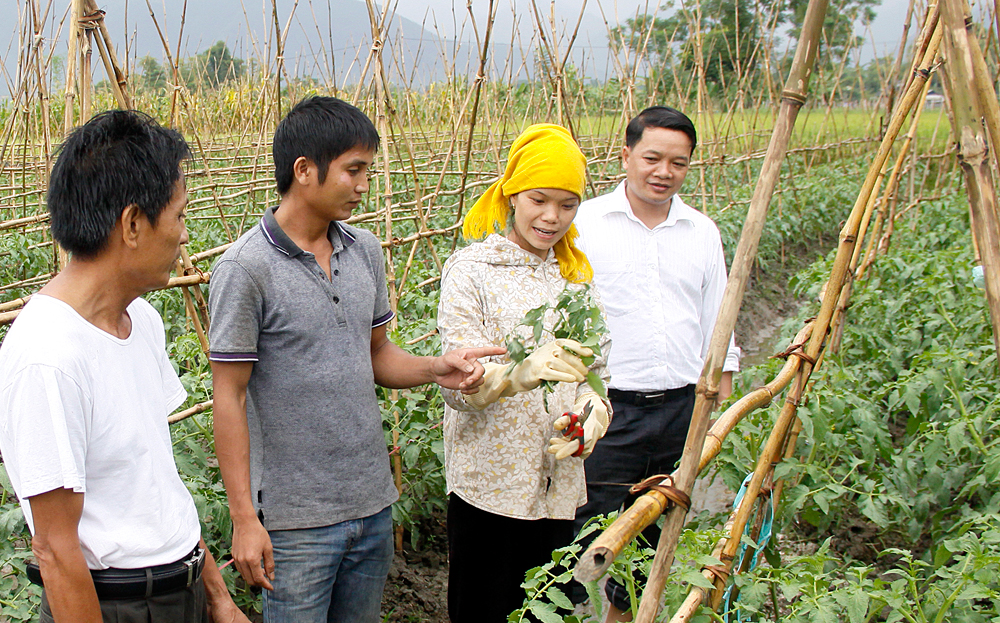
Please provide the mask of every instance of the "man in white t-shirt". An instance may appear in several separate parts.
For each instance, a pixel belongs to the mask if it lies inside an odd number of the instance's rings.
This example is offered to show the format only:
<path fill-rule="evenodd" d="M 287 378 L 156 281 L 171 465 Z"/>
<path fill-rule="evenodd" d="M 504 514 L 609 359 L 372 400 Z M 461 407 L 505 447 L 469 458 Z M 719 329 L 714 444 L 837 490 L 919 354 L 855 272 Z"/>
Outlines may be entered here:
<path fill-rule="evenodd" d="M 594 267 L 594 280 L 606 309 L 613 346 L 608 363 L 611 374 L 608 393 L 615 415 L 609 429 L 585 464 L 589 501 L 577 511 L 578 528 L 591 517 L 620 509 L 628 496 L 628 485 L 657 474 L 670 474 L 681 457 L 694 404 L 696 383 L 702 370 L 727 280 L 725 259 L 719 230 L 710 218 L 684 203 L 677 194 L 686 176 L 697 140 L 695 127 L 687 116 L 671 107 L 655 106 L 643 111 L 628 123 L 622 158 L 627 177 L 614 191 L 581 204 L 575 223 L 581 235 L 577 242 Z M 740 352 L 731 339 L 720 387 L 720 401 L 731 393 L 733 372 L 738 370 Z M 608 620 L 615 620 L 630 607 L 625 589 L 609 580 L 606 591 L 612 604 Z M 655 548 L 659 531 L 654 524 L 644 533 Z"/>
<path fill-rule="evenodd" d="M 30 300 L 7 334 L 0 352 L 0 453 L 29 525 L 37 567 L 29 567 L 29 578 L 44 585 L 40 621 L 75 622 L 248 622 L 233 602 L 210 553 L 206 551 L 192 497 L 178 476 L 166 417 L 187 397 L 166 355 L 162 318 L 139 296 L 164 286 L 187 238 L 185 225 L 186 189 L 180 165 L 190 152 L 179 132 L 163 128 L 147 116 L 132 111 L 111 111 L 96 116 L 66 138 L 52 173 L 48 200 L 53 238 L 71 254 L 67 266 Z"/>

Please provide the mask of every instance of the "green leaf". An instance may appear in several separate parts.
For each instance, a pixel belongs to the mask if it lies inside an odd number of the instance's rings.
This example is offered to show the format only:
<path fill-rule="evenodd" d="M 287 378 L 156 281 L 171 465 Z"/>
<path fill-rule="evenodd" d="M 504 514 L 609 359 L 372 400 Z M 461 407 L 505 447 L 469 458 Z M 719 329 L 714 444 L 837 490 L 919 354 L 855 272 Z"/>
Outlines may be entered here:
<path fill-rule="evenodd" d="M 849 595 L 846 606 L 849 619 L 851 623 L 864 623 L 867 619 L 867 615 L 870 599 L 868 595 L 860 590 Z"/>
<path fill-rule="evenodd" d="M 607 399 L 607 393 L 606 388 L 601 378 L 593 371 L 589 371 L 586 377 L 587 384 L 603 399 Z"/>
<path fill-rule="evenodd" d="M 563 623 L 562 617 L 556 614 L 556 609 L 554 605 L 536 600 L 532 600 L 528 602 L 527 610 L 537 617 L 543 623 Z"/>
<path fill-rule="evenodd" d="M 572 610 L 574 606 L 571 600 L 557 587 L 553 586 L 548 589 L 545 594 L 552 603 L 556 606 L 563 609 Z"/>

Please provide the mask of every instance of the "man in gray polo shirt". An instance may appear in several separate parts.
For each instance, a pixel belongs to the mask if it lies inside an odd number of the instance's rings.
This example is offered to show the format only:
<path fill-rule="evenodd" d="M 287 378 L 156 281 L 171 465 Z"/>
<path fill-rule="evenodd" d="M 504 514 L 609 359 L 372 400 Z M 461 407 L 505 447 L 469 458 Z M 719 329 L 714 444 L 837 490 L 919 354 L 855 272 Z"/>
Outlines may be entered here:
<path fill-rule="evenodd" d="M 387 339 L 386 326 L 393 314 L 388 301 L 381 244 L 370 232 L 343 224 L 368 190 L 367 174 L 380 138 L 370 120 L 358 109 L 335 98 L 315 97 L 301 101 L 278 126 L 273 143 L 279 206 L 267 210 L 259 225 L 246 233 L 222 256 L 213 270 L 210 295 L 216 449 L 233 519 L 233 556 L 238 570 L 249 583 L 264 587 L 264 618 L 269 622 L 378 621 L 382 590 L 393 556 L 391 506 L 396 498 L 374 385 L 399 388 L 434 382 L 450 388 L 475 391 L 484 370 L 476 358 L 503 353 L 503 349 L 464 349 L 433 358 L 411 356 Z"/>

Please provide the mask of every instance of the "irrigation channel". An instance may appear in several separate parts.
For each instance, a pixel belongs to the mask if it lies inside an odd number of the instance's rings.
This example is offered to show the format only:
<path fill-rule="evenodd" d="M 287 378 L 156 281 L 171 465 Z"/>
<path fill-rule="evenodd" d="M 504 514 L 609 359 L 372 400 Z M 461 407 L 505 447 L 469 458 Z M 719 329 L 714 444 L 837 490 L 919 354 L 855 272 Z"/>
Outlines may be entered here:
<path fill-rule="evenodd" d="M 48 174 L 62 135 L 95 112 L 116 107 L 137 108 L 182 131 L 195 154 L 186 165 L 190 240 L 167 287 L 147 296 L 164 318 L 171 355 L 190 398 L 170 419 L 177 466 L 195 498 L 210 548 L 225 562 L 232 529 L 213 449 L 206 296 L 213 261 L 276 200 L 269 142 L 277 121 L 298 98 L 320 92 L 356 102 L 375 122 L 382 139 L 368 197 L 347 222 L 368 228 L 383 242 L 392 308 L 391 338 L 416 354 L 438 353 L 435 316 L 441 265 L 458 245 L 465 209 L 497 176 L 511 140 L 529 123 L 549 121 L 570 127 L 588 159 L 589 197 L 608 191 L 623 177 L 619 160 L 626 120 L 647 105 L 665 103 L 689 112 L 699 128 L 699 145 L 682 195 L 718 222 L 731 275 L 702 377 L 683 459 L 674 473 L 615 518 L 591 527 L 600 534 L 586 550 L 574 544 L 525 578 L 526 604 L 511 620 L 593 621 L 600 602 L 575 613 L 564 592 L 571 577 L 592 583 L 609 573 L 629 584 L 638 621 L 988 621 L 1000 616 L 1000 468 L 997 341 L 1000 328 L 1000 220 L 995 197 L 1000 124 L 996 93 L 1000 22 L 996 3 L 911 2 L 895 55 L 860 61 L 871 32 L 852 36 L 863 3 L 812 0 L 797 11 L 762 2 L 697 2 L 608 24 L 607 49 L 584 48 L 578 38 L 581 21 L 557 19 L 554 6 L 484 4 L 484 14 L 454 8 L 473 43 L 428 41 L 444 71 L 440 81 L 418 82 L 391 4 L 365 3 L 371 27 L 348 72 L 333 71 L 318 40 L 312 58 L 290 64 L 284 48 L 290 28 L 320 29 L 313 3 L 265 3 L 266 28 L 238 65 L 226 54 L 190 53 L 182 47 L 185 14 L 160 14 L 151 3 L 134 3 L 128 18 L 152 22 L 162 45 L 164 63 L 139 58 L 110 33 L 128 30 L 124 15 L 105 14 L 94 0 L 19 0 L 14 44 L 2 62 L 10 95 L 0 106 L 0 338 L 32 294 L 58 273 L 67 259 L 49 235 L 45 199 Z M 444 486 L 440 396 L 436 389 L 380 390 L 386 439 L 401 500 L 393 508 L 399 554 L 382 611 L 389 621 L 446 621 L 442 590 Z M 25 580 L 30 535 L 0 464 L 0 622 L 36 617 L 40 591 Z M 740 338 L 777 345 L 738 374 L 736 395 L 714 412 L 726 338 L 737 327 Z M 712 475 L 743 496 L 736 510 L 689 512 L 680 504 L 699 474 Z M 223 572 L 242 608 L 259 612 L 259 598 L 227 566 Z M 663 526 L 659 543 L 637 543 L 635 535 L 655 520 Z M 519 17 L 508 33 L 495 25 L 504 9 Z M 646 570 L 647 584 L 630 582 L 635 567 Z M 112 79 L 93 81 L 97 65 Z M 983 268 L 982 287 L 972 277 L 976 265 Z"/>

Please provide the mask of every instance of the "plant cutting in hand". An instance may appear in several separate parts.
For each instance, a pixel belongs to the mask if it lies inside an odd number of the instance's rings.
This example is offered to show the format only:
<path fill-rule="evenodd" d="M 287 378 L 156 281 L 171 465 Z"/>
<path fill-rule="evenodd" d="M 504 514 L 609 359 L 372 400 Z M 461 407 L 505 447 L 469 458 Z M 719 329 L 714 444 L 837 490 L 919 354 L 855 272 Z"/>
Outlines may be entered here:
<path fill-rule="evenodd" d="M 507 343 L 508 354 L 515 365 L 523 362 L 533 349 L 552 339 L 571 339 L 590 349 L 594 354 L 580 359 L 589 367 L 600 354 L 600 340 L 607 330 L 601 311 L 593 296 L 590 285 L 584 284 L 579 288 L 564 288 L 555 306 L 545 303 L 528 311 L 522 320 L 521 325 L 531 328 L 533 344 L 529 347 L 516 333 L 510 337 Z M 603 399 L 607 398 L 606 389 L 602 380 L 592 369 L 586 377 L 587 384 Z M 541 386 L 547 410 L 547 395 L 553 391 L 556 382 L 541 380 Z M 555 314 L 556 320 L 551 331 L 545 328 L 545 317 L 550 310 Z"/>

